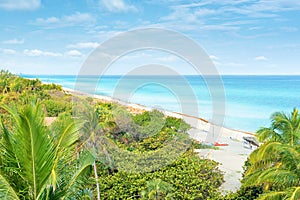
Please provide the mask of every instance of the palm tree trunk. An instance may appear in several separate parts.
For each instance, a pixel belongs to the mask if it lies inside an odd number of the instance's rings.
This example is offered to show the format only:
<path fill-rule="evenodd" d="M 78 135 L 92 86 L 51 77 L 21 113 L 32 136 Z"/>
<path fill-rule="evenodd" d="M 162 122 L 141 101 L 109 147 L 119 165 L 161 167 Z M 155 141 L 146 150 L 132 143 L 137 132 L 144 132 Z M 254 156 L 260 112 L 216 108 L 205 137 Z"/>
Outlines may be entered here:
<path fill-rule="evenodd" d="M 97 200 L 100 200 L 100 190 L 99 186 L 98 177 L 96 165 L 96 161 L 94 161 L 93 165 L 95 177 L 96 182 L 97 196 Z"/>

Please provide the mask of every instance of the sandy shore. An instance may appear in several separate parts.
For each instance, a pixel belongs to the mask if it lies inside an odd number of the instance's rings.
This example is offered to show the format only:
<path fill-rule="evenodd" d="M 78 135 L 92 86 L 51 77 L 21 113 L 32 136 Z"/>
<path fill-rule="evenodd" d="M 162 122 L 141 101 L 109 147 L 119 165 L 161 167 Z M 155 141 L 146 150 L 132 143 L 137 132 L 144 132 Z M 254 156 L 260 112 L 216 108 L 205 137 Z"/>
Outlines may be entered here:
<path fill-rule="evenodd" d="M 169 116 L 183 119 L 193 127 L 188 131 L 190 137 L 200 142 L 214 142 L 225 143 L 229 146 L 220 147 L 220 150 L 194 150 L 199 153 L 199 156 L 211 159 L 216 161 L 220 163 L 220 168 L 225 174 L 225 182 L 222 186 L 222 189 L 226 191 L 234 191 L 240 187 L 240 179 L 242 178 L 243 168 L 242 168 L 248 156 L 253 150 L 249 149 L 243 147 L 243 136 L 252 136 L 255 134 L 251 133 L 227 128 L 214 125 L 204 119 L 179 113 L 167 111 L 161 111 L 167 116 Z M 120 104 L 127 107 L 130 112 L 135 113 L 139 113 L 145 111 L 149 111 L 153 109 L 151 108 L 137 104 L 123 102 L 119 100 L 110 97 L 99 95 L 93 95 L 81 92 L 66 88 L 62 88 L 65 92 L 74 95 L 96 98 L 104 102 L 112 102 Z"/>

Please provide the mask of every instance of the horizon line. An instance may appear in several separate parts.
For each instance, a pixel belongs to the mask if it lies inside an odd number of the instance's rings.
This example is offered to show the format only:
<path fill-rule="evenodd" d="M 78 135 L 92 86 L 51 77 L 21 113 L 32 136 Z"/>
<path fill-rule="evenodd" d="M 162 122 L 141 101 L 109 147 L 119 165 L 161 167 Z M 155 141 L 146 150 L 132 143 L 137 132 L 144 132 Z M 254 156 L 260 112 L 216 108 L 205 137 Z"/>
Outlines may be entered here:
<path fill-rule="evenodd" d="M 206 75 L 198 74 L 180 74 L 176 75 L 160 74 L 152 74 L 146 75 L 142 74 L 132 74 L 128 76 L 200 76 L 219 76 L 217 75 L 224 76 L 300 76 L 300 72 L 299 74 L 220 74 L 216 75 L 210 74 Z M 16 75 L 20 76 L 24 75 L 37 76 L 78 76 L 78 74 L 39 74 L 21 73 L 16 73 Z M 96 74 L 85 74 L 79 76 L 123 76 L 127 74 L 106 74 L 102 75 Z"/>

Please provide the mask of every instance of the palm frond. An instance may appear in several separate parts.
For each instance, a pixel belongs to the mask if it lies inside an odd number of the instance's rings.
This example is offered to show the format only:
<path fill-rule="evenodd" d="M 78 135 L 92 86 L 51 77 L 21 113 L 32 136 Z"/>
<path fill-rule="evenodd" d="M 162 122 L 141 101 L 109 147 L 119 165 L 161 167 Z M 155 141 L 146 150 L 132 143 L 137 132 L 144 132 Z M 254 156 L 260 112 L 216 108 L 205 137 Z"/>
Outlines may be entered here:
<path fill-rule="evenodd" d="M 271 192 L 265 193 L 261 195 L 256 199 L 258 200 L 282 200 L 283 198 L 286 194 L 286 192 L 280 191 L 273 191 L 275 192 Z"/>
<path fill-rule="evenodd" d="M 268 128 L 262 127 L 264 128 L 260 128 L 256 133 L 256 136 L 260 142 L 275 141 L 282 141 L 282 136 L 273 129 L 272 128 Z"/>
<path fill-rule="evenodd" d="M 51 173 L 50 182 L 54 191 L 56 188 L 57 182 L 60 182 L 59 177 L 63 176 L 62 172 L 63 173 L 65 173 L 63 169 L 66 165 L 72 161 L 74 147 L 79 138 L 78 129 L 74 121 L 71 117 L 63 117 L 62 119 L 57 121 L 54 125 L 54 135 L 53 137 L 55 138 L 54 143 L 55 159 Z"/>
<path fill-rule="evenodd" d="M 63 197 L 60 198 L 64 199 L 68 197 L 68 196 L 72 196 L 76 195 L 73 193 L 72 195 L 73 190 L 78 191 L 81 187 L 85 185 L 84 181 L 81 180 L 86 178 L 88 173 L 91 172 L 91 168 L 90 168 L 94 161 L 94 157 L 88 152 L 83 152 L 80 157 L 79 160 L 80 162 L 75 172 L 71 178 L 71 179 L 66 182 L 65 193 Z"/>
<path fill-rule="evenodd" d="M 3 165 L 5 166 L 9 165 L 11 167 L 18 166 L 18 163 L 14 153 L 15 151 L 14 145 L 16 142 L 16 140 L 15 142 L 12 134 L 11 134 L 5 126 L 3 122 L 1 122 L 2 136 L 2 140 L 0 144 L 1 150 L 1 160 Z"/>
<path fill-rule="evenodd" d="M 260 175 L 256 181 L 258 183 L 262 183 L 267 182 L 274 186 L 284 188 L 286 188 L 294 186 L 299 182 L 297 174 L 293 173 L 292 171 L 279 169 L 273 168 L 269 168 L 271 169 L 266 170 Z"/>
<path fill-rule="evenodd" d="M 251 163 L 255 163 L 256 161 L 263 160 L 273 159 L 273 160 L 277 158 L 274 156 L 274 152 L 281 148 L 282 144 L 279 142 L 266 142 L 268 143 L 264 143 L 260 148 L 255 151 L 249 156 L 249 160 Z"/>
<path fill-rule="evenodd" d="M 21 110 L 17 112 L 6 106 L 2 106 L 5 110 L 12 114 L 15 121 L 15 133 L 14 135 L 15 141 L 18 141 L 18 145 L 16 145 L 15 154 L 18 161 L 21 169 L 22 177 L 25 178 L 30 186 L 30 191 L 29 192 L 33 199 L 37 199 L 45 187 L 51 172 L 54 160 L 54 149 L 48 134 L 48 130 L 44 122 L 44 113 L 39 102 L 34 104 L 28 105 Z"/>
<path fill-rule="evenodd" d="M 9 183 L 1 173 L 0 176 L 0 199 L 13 200 L 17 200 L 19 199 L 18 195 L 14 190 Z"/>
<path fill-rule="evenodd" d="M 298 187 L 293 188 L 294 190 L 292 192 L 291 197 L 290 195 L 289 200 L 299 200 L 300 198 L 300 186 Z"/>

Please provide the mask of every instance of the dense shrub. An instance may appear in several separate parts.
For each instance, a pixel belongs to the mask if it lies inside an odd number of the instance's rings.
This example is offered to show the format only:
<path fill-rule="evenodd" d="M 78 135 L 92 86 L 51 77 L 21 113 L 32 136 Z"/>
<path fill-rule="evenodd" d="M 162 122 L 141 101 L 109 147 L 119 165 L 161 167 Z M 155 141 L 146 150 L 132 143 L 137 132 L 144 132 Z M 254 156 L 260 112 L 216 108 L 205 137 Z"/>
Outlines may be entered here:
<path fill-rule="evenodd" d="M 189 151 L 180 157 L 173 163 L 151 173 L 130 173 L 121 171 L 113 174 L 109 174 L 102 167 L 100 177 L 100 186 L 102 190 L 102 198 L 107 199 L 126 199 L 130 198 L 135 199 L 141 197 L 141 192 L 146 189 L 147 181 L 155 179 L 160 179 L 171 185 L 173 195 L 174 199 L 218 199 L 220 194 L 218 189 L 223 182 L 223 175 L 217 167 L 219 165 L 215 162 L 210 160 L 203 160 Z"/>
<path fill-rule="evenodd" d="M 229 193 L 223 198 L 221 199 L 226 200 L 254 200 L 259 197 L 259 195 L 263 193 L 263 187 L 259 186 L 247 186 L 249 187 L 242 186 L 237 192 L 233 193 Z"/>
<path fill-rule="evenodd" d="M 43 101 L 43 103 L 45 106 L 47 112 L 47 116 L 50 117 L 57 117 L 60 113 L 67 112 L 65 111 L 71 112 L 71 105 L 69 103 L 62 101 L 56 101 L 49 99 L 51 100 L 47 100 Z"/>

